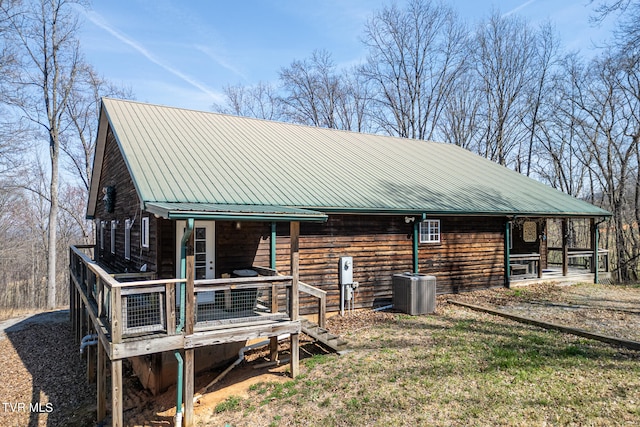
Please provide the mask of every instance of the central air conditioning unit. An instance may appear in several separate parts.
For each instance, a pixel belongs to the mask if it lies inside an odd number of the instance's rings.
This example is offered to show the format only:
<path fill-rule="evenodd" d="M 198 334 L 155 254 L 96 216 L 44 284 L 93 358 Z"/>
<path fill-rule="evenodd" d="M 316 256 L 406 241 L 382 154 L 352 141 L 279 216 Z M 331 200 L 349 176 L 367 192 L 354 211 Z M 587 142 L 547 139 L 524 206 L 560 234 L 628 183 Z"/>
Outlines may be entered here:
<path fill-rule="evenodd" d="M 394 274 L 392 279 L 393 295 L 393 304 L 394 308 L 410 315 L 418 315 L 427 314 L 435 312 L 436 306 L 436 277 L 418 273 L 408 273 Z"/>

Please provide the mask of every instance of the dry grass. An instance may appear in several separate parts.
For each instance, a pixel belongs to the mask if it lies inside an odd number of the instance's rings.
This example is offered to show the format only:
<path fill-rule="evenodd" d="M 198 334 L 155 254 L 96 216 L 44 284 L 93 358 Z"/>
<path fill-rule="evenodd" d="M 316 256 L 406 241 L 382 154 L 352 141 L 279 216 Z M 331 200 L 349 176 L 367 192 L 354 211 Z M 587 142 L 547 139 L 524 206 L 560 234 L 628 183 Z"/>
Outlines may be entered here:
<path fill-rule="evenodd" d="M 256 376 L 249 362 L 233 370 L 216 392 L 205 396 L 207 404 L 196 407 L 196 424 L 202 426 L 363 426 L 572 425 L 581 426 L 640 425 L 640 353 L 495 317 L 446 304 L 446 296 L 440 298 L 436 315 L 415 317 L 402 314 L 365 311 L 328 320 L 331 330 L 342 333 L 350 341 L 352 351 L 344 355 L 307 355 L 301 362 L 301 375 L 293 381 L 279 374 L 264 377 L 278 380 L 229 387 L 241 372 Z M 77 353 L 64 314 L 54 322 L 20 322 L 0 335 L 0 395 L 6 402 L 52 402 L 54 410 L 51 414 L 0 413 L 0 425 L 90 425 L 95 416 L 95 385 L 86 385 L 83 360 Z M 489 305 L 539 318 L 590 329 L 601 328 L 610 335 L 619 334 L 634 340 L 640 328 L 640 289 L 586 285 L 560 288 L 545 286 L 508 290 L 501 289 L 454 296 L 481 305 Z M 153 399 L 127 374 L 125 424 L 132 426 L 171 425 L 175 398 L 175 389 Z"/>
<path fill-rule="evenodd" d="M 351 332 L 346 334 L 354 350 L 346 355 L 315 356 L 302 361 L 302 376 L 285 383 L 262 383 L 253 387 L 248 398 L 231 397 L 224 403 L 199 416 L 199 425 L 272 426 L 309 425 L 315 426 L 462 425 L 640 425 L 640 353 L 616 348 L 597 342 L 534 327 L 440 303 L 437 315 L 413 317 L 401 314 L 377 314 L 372 327 L 351 318 Z M 565 292 L 582 292 L 580 287 L 567 291 L 548 288 L 484 293 L 485 298 L 505 298 L 507 302 L 531 300 L 538 306 L 541 299 L 564 301 Z M 612 300 L 612 288 L 586 287 L 597 294 L 601 291 Z M 640 299 L 640 288 L 618 290 L 624 293 Z M 600 301 L 606 307 L 615 301 Z M 638 321 L 639 314 L 627 313 Z"/>

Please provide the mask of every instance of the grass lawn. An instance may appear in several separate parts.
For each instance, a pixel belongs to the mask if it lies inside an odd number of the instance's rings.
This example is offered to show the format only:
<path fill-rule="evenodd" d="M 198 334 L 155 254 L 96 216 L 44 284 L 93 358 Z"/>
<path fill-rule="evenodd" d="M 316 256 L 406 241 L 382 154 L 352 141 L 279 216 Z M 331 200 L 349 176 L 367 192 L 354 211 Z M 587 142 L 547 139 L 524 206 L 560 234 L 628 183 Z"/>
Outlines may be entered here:
<path fill-rule="evenodd" d="M 345 336 L 350 341 L 353 351 L 344 355 L 315 356 L 301 360 L 301 376 L 284 383 L 260 383 L 252 387 L 249 399 L 232 396 L 199 418 L 199 425 L 260 426 L 362 426 L 541 425 L 597 426 L 602 425 L 640 425 L 640 353 L 612 347 L 602 343 L 525 325 L 458 307 L 442 305 L 435 316 L 387 315 L 384 321 L 356 330 Z"/>

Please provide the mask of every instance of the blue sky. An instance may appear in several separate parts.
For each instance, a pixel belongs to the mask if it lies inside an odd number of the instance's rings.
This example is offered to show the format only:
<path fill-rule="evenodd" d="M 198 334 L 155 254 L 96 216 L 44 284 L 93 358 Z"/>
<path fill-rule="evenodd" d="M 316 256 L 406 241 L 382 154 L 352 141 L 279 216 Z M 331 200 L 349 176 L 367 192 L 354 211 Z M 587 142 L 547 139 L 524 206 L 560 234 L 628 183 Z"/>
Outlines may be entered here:
<path fill-rule="evenodd" d="M 81 43 L 88 61 L 105 77 L 117 84 L 131 88 L 139 101 L 210 111 L 212 103 L 221 101 L 222 88 L 229 84 L 251 85 L 261 81 L 277 81 L 279 70 L 294 60 L 308 58 L 315 49 L 324 49 L 330 52 L 337 65 L 346 66 L 362 62 L 366 54 L 360 41 L 364 24 L 373 13 L 392 0 L 243 0 L 231 1 L 189 0 L 95 0 L 91 9 L 85 13 Z M 447 0 L 471 24 L 497 10 L 502 14 L 517 13 L 535 25 L 549 18 L 555 26 L 567 49 L 580 49 L 588 56 L 593 43 L 608 36 L 612 22 L 608 22 L 603 28 L 594 28 L 588 21 L 591 9 L 586 0 Z"/>

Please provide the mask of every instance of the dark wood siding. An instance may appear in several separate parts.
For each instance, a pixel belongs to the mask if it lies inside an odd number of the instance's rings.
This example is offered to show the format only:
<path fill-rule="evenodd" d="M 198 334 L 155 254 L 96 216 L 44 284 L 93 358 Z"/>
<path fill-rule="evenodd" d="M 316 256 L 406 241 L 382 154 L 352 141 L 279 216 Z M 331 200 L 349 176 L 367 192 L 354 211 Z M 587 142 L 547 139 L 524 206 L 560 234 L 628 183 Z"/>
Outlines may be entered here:
<path fill-rule="evenodd" d="M 484 217 L 467 217 L 463 218 L 443 217 L 441 221 L 441 242 L 433 244 L 427 243 L 419 245 L 419 272 L 436 276 L 438 293 L 456 293 L 504 285 L 504 238 L 505 220 L 500 218 Z"/>
<path fill-rule="evenodd" d="M 233 270 L 247 268 L 255 266 L 269 267 L 270 252 L 269 248 L 270 232 L 270 224 L 266 223 L 217 221 L 215 234 L 216 244 L 216 276 L 219 277 L 223 274 L 231 274 Z"/>
<path fill-rule="evenodd" d="M 95 257 L 100 263 L 112 272 L 138 272 L 143 265 L 147 264 L 147 271 L 155 271 L 157 247 L 160 242 L 157 238 L 157 220 L 151 215 L 140 210 L 140 203 L 133 183 L 116 141 L 110 128 L 107 134 L 104 157 L 99 187 L 101 191 L 105 188 L 112 186 L 115 190 L 113 212 L 108 212 L 101 194 L 98 198 L 95 214 L 96 222 L 100 221 L 104 224 L 103 237 L 103 250 L 100 244 L 100 227 L 95 227 L 97 231 Z M 149 248 L 141 248 L 141 216 L 150 216 L 150 228 L 149 232 L 150 240 Z M 130 247 L 131 249 L 130 260 L 125 259 L 125 219 L 132 220 Z M 117 221 L 115 236 L 115 252 L 111 253 L 111 220 Z"/>
<path fill-rule="evenodd" d="M 392 274 L 413 271 L 413 223 L 406 224 L 403 216 L 381 216 L 331 215 L 327 224 L 302 224 L 300 240 L 300 272 L 302 281 L 328 292 L 328 311 L 339 310 L 339 281 L 338 264 L 341 256 L 353 256 L 354 281 L 358 281 L 360 286 L 356 295 L 355 307 L 367 307 L 388 301 L 392 298 Z M 441 242 L 436 244 L 419 244 L 419 271 L 437 277 L 437 293 L 455 293 L 504 285 L 504 220 L 499 218 L 447 218 L 441 219 Z M 289 233 L 288 224 L 279 224 L 277 230 L 277 269 L 284 274 L 289 272 Z M 302 313 L 309 311 L 308 304 L 302 303 Z M 268 245 L 268 240 L 262 243 Z"/>

